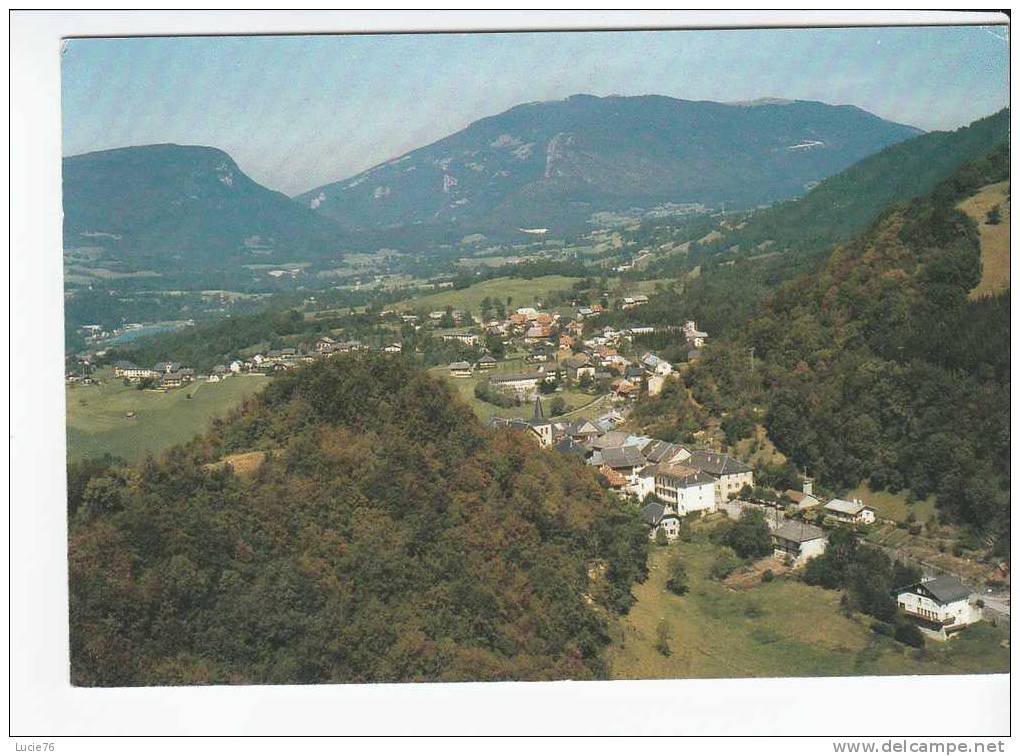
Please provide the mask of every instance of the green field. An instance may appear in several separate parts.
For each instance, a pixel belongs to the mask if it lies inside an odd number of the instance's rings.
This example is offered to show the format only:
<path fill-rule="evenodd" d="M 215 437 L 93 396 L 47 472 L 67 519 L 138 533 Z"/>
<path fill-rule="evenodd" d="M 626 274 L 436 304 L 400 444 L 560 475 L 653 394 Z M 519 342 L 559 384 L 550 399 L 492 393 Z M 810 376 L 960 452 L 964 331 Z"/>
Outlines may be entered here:
<path fill-rule="evenodd" d="M 510 418 L 531 418 L 533 411 L 533 403 L 529 402 L 517 407 L 498 407 L 475 397 L 474 388 L 478 381 L 493 373 L 513 372 L 533 369 L 518 358 L 499 363 L 496 370 L 491 373 L 476 373 L 468 378 L 457 378 L 451 377 L 447 366 L 429 368 L 429 373 L 446 381 L 472 409 L 477 417 L 484 422 L 495 416 Z M 549 417 L 549 404 L 556 395 L 562 397 L 569 408 L 563 417 L 572 417 L 581 414 L 595 416 L 605 411 L 605 402 L 599 397 L 571 389 L 565 389 L 554 394 L 543 395 L 542 400 L 547 417 Z M 587 407 L 582 411 L 576 411 L 583 407 Z"/>
<path fill-rule="evenodd" d="M 109 453 L 132 461 L 147 452 L 158 452 L 175 444 L 187 441 L 204 430 L 213 417 L 222 415 L 265 386 L 271 378 L 263 376 L 234 376 L 213 384 L 200 382 L 167 392 L 137 390 L 134 386 L 127 387 L 108 373 L 100 376 L 102 384 L 85 386 L 68 386 L 66 390 L 67 422 L 67 451 L 69 460 Z M 128 418 L 127 412 L 134 412 L 136 417 Z"/>
<path fill-rule="evenodd" d="M 856 488 L 848 492 L 844 498 L 849 499 L 857 498 L 876 511 L 877 517 L 902 522 L 907 521 L 908 515 L 913 513 L 918 522 L 925 522 L 936 513 L 934 497 L 930 497 L 924 500 L 909 503 L 904 492 L 893 494 L 886 491 L 872 492 L 866 481 L 865 482 Z"/>
<path fill-rule="evenodd" d="M 570 289 L 577 278 L 554 275 L 538 277 L 531 279 L 502 277 L 480 282 L 464 289 L 442 291 L 391 305 L 395 310 L 411 308 L 431 310 L 440 310 L 448 306 L 478 314 L 482 300 L 487 297 L 507 303 L 507 296 L 511 298 L 511 307 L 534 306 L 536 301 L 551 292 Z"/>
<path fill-rule="evenodd" d="M 946 644 L 930 640 L 922 653 L 869 631 L 870 618 L 858 615 L 848 617 L 840 611 L 840 593 L 810 586 L 791 578 L 781 578 L 743 590 L 733 590 L 707 576 L 717 548 L 706 542 L 678 543 L 668 547 L 653 547 L 648 581 L 635 587 L 636 602 L 629 614 L 612 623 L 612 644 L 605 655 L 614 679 L 821 676 L 854 675 L 1004 673 L 1009 671 L 1008 631 L 981 622 Z M 665 589 L 666 567 L 674 553 L 683 556 L 690 580 L 690 592 L 679 598 Z M 658 625 L 662 619 L 669 626 L 669 657 L 656 650 Z"/>

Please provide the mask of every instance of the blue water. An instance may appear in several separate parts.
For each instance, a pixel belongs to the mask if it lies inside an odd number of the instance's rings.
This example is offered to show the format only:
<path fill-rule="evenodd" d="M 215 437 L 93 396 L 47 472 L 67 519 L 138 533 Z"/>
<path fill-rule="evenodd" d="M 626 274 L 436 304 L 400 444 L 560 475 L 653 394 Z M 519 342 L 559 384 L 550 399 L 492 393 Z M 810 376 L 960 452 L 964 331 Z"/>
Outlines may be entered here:
<path fill-rule="evenodd" d="M 186 324 L 181 322 L 172 322 L 144 326 L 141 328 L 127 331 L 117 336 L 104 341 L 104 345 L 118 345 L 127 343 L 143 337 L 180 329 L 186 327 Z"/>

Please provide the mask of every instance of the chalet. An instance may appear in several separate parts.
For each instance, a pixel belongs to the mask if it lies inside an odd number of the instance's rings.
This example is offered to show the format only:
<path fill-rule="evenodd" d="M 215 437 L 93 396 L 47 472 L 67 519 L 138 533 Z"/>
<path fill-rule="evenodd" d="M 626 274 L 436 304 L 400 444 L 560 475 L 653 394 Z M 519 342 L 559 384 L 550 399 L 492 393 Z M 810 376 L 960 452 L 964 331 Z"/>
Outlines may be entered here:
<path fill-rule="evenodd" d="M 525 342 L 533 342 L 549 338 L 551 334 L 550 326 L 534 325 L 527 329 L 525 336 Z"/>
<path fill-rule="evenodd" d="M 231 373 L 239 373 L 242 371 L 243 365 L 240 361 L 234 360 L 229 364 L 229 369 Z"/>
<path fill-rule="evenodd" d="M 679 537 L 680 529 L 680 518 L 676 512 L 658 502 L 650 502 L 641 508 L 640 515 L 642 519 L 650 529 L 649 538 L 654 540 L 660 530 L 664 531 L 668 541 L 674 541 Z"/>
<path fill-rule="evenodd" d="M 320 354 L 328 354 L 334 351 L 338 342 L 329 336 L 323 336 L 316 340 L 315 345 L 315 350 Z"/>
<path fill-rule="evenodd" d="M 839 522 L 851 524 L 868 524 L 875 522 L 875 514 L 874 510 L 866 506 L 858 498 L 851 501 L 832 499 L 823 508 L 823 513 Z"/>
<path fill-rule="evenodd" d="M 184 368 L 176 371 L 164 374 L 160 380 L 160 386 L 164 389 L 176 388 L 181 386 L 194 380 L 194 372 L 188 368 Z"/>
<path fill-rule="evenodd" d="M 670 374 L 672 371 L 672 365 L 668 362 L 649 352 L 642 356 L 640 361 L 642 366 L 649 372 L 663 376 Z"/>
<path fill-rule="evenodd" d="M 495 387 L 501 390 L 513 393 L 522 398 L 532 398 L 537 391 L 538 382 L 544 377 L 539 373 L 513 373 L 492 375 L 489 382 Z"/>
<path fill-rule="evenodd" d="M 662 440 L 654 439 L 644 445 L 641 450 L 649 463 L 655 464 L 659 463 L 678 464 L 683 462 L 691 457 L 690 451 L 685 447 L 681 445 L 667 442 Z"/>
<path fill-rule="evenodd" d="M 583 460 L 587 457 L 589 450 L 584 444 L 580 443 L 569 436 L 565 436 L 553 446 L 560 453 L 576 457 Z"/>
<path fill-rule="evenodd" d="M 614 392 L 620 397 L 628 397 L 632 395 L 637 391 L 637 387 L 625 379 L 619 378 L 612 382 L 611 387 Z"/>
<path fill-rule="evenodd" d="M 587 373 L 594 374 L 595 368 L 589 365 L 589 357 L 584 353 L 572 356 L 563 360 L 561 364 L 566 373 L 568 378 L 572 380 L 578 380 L 583 375 L 579 371 L 583 370 Z"/>
<path fill-rule="evenodd" d="M 574 346 L 575 340 L 573 336 L 566 334 L 561 334 L 559 337 L 559 349 L 570 349 Z"/>
<path fill-rule="evenodd" d="M 750 466 L 738 459 L 728 454 L 706 450 L 691 450 L 691 456 L 683 463 L 712 476 L 716 480 L 715 491 L 717 501 L 726 501 L 731 494 L 736 495 L 745 485 L 753 486 L 753 473 Z"/>
<path fill-rule="evenodd" d="M 620 472 L 615 470 L 606 464 L 599 467 L 599 472 L 606 481 L 609 487 L 615 491 L 622 492 L 628 483 L 628 478 Z"/>
<path fill-rule="evenodd" d="M 775 555 L 788 560 L 794 566 L 799 566 L 807 561 L 824 553 L 827 545 L 827 538 L 824 530 L 813 525 L 792 519 L 785 519 L 771 534 L 774 551 Z"/>
<path fill-rule="evenodd" d="M 635 365 L 628 365 L 624 372 L 624 377 L 627 381 L 636 386 L 640 384 L 644 379 L 644 371 L 639 367 Z"/>
<path fill-rule="evenodd" d="M 602 431 L 589 420 L 584 418 L 581 418 L 569 424 L 565 431 L 565 435 L 572 439 L 583 443 L 593 441 L 601 435 Z"/>
<path fill-rule="evenodd" d="M 461 378 L 464 377 L 470 377 L 472 374 L 472 367 L 468 362 L 464 361 L 451 363 L 449 366 L 449 374 L 453 377 Z"/>
<path fill-rule="evenodd" d="M 625 310 L 647 304 L 649 300 L 646 295 L 636 295 L 632 297 L 624 297 L 621 303 L 621 309 Z"/>
<path fill-rule="evenodd" d="M 495 369 L 497 362 L 495 358 L 488 353 L 484 353 L 478 360 L 475 367 L 480 371 L 489 371 Z"/>
<path fill-rule="evenodd" d="M 639 470 L 647 465 L 647 461 L 641 453 L 637 446 L 629 445 L 604 448 L 601 450 L 602 458 L 602 464 L 610 468 L 629 479 Z"/>
<path fill-rule="evenodd" d="M 701 348 L 709 335 L 705 332 L 697 330 L 696 321 L 689 321 L 684 322 L 683 331 L 686 341 L 695 348 Z"/>
<path fill-rule="evenodd" d="M 798 510 L 805 509 L 817 506 L 822 502 L 810 493 L 789 489 L 783 492 L 783 495 L 790 499 Z"/>
<path fill-rule="evenodd" d="M 981 609 L 970 603 L 970 590 L 956 579 L 950 576 L 944 575 L 896 589 L 895 594 L 898 607 L 927 634 L 936 638 L 944 640 L 965 627 L 981 620 Z"/>
<path fill-rule="evenodd" d="M 715 487 L 716 481 L 713 477 L 694 468 L 683 465 L 661 463 L 654 466 L 652 473 L 654 481 L 655 494 L 661 499 L 674 507 L 679 514 L 696 511 L 716 511 Z"/>
<path fill-rule="evenodd" d="M 398 354 L 402 352 L 402 344 L 394 342 L 385 346 L 383 349 L 383 353 L 394 354 Z"/>

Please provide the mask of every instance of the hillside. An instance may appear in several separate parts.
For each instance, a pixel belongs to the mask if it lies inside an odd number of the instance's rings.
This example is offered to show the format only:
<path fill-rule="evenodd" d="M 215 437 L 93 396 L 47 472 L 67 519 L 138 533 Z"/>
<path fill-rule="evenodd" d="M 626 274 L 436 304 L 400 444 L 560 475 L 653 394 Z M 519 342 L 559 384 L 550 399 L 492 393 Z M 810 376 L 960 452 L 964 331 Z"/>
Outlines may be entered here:
<path fill-rule="evenodd" d="M 344 237 L 332 221 L 299 206 L 284 195 L 261 186 L 242 172 L 230 156 L 216 148 L 165 144 L 108 150 L 63 158 L 64 248 L 102 248 L 105 258 L 130 262 L 139 267 L 171 268 L 212 267 L 228 261 L 303 260 L 337 253 Z"/>
<path fill-rule="evenodd" d="M 958 207 L 972 219 L 978 227 L 981 252 L 982 275 L 979 283 L 970 293 L 971 299 L 997 294 L 1010 288 L 1010 186 L 1008 181 L 985 186 L 980 192 L 960 203 Z"/>
<path fill-rule="evenodd" d="M 800 195 L 812 184 L 889 145 L 919 134 L 918 129 L 885 121 L 858 108 L 803 101 L 742 104 L 685 101 L 662 96 L 604 97 L 577 95 L 564 100 L 524 104 L 476 122 L 461 131 L 350 178 L 312 190 L 295 198 L 304 205 L 352 227 L 374 228 L 407 224 L 454 224 L 485 228 L 583 228 L 593 211 L 675 203 L 701 203 L 712 206 L 746 207 Z"/>
<path fill-rule="evenodd" d="M 1009 110 L 1004 110 L 951 132 L 929 132 L 887 147 L 823 181 L 804 196 L 755 213 L 739 228 L 720 236 L 703 249 L 710 254 L 738 244 L 743 252 L 752 253 L 760 245 L 769 243 L 772 252 L 785 247 L 822 246 L 850 238 L 865 229 L 892 203 L 906 202 L 926 194 L 964 164 L 982 158 L 997 145 L 1009 142 Z"/>
<path fill-rule="evenodd" d="M 852 487 L 865 478 L 873 490 L 909 490 L 915 500 L 934 494 L 941 517 L 965 525 L 1002 553 L 1008 553 L 1009 511 L 1009 292 L 973 301 L 967 296 L 981 279 L 981 249 L 976 224 L 955 206 L 987 185 L 1008 178 L 1009 162 L 1005 150 L 997 150 L 983 160 L 968 164 L 924 198 L 889 211 L 860 239 L 835 251 L 821 272 L 783 287 L 760 315 L 747 326 L 747 342 L 764 360 L 764 386 L 771 396 L 767 428 L 778 449 L 830 485 Z"/>
<path fill-rule="evenodd" d="M 967 163 L 979 160 L 995 149 L 1005 151 L 1009 136 L 1008 109 L 999 113 L 952 132 L 934 132 L 891 146 L 826 180 L 803 197 L 755 213 L 737 222 L 729 220 L 696 242 L 680 246 L 689 252 L 662 255 L 647 270 L 648 275 L 677 275 L 700 265 L 700 275 L 689 283 L 684 298 L 689 314 L 714 333 L 737 333 L 769 295 L 786 282 L 822 266 L 836 243 L 848 241 L 866 230 L 889 205 L 908 202 L 928 193 Z M 688 227 L 648 223 L 631 233 L 638 243 L 651 244 L 691 238 Z M 1008 237 L 1008 222 L 983 230 Z M 1002 255 L 988 263 L 1002 274 Z M 696 234 L 706 234 L 701 226 Z"/>
<path fill-rule="evenodd" d="M 368 356 L 320 362 L 274 380 L 261 395 L 197 440 L 133 467 L 72 466 L 69 477 L 70 626 L 72 682 L 88 686 L 228 683 L 382 682 L 589 679 L 608 674 L 600 655 L 608 642 L 607 614 L 628 611 L 632 584 L 645 578 L 646 532 L 635 513 L 610 498 L 583 464 L 541 450 L 519 434 L 485 430 L 443 384 L 397 360 Z M 225 458 L 247 461 L 243 476 L 218 463 Z"/>

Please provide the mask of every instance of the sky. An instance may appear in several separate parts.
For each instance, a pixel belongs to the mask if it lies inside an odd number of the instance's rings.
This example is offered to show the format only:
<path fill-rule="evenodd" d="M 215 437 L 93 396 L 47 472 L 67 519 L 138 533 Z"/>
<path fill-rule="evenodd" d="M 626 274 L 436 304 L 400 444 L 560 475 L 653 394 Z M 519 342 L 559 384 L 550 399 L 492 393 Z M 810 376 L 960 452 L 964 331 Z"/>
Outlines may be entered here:
<path fill-rule="evenodd" d="M 1005 27 L 919 27 L 867 29 L 823 29 L 254 37 L 182 37 L 68 40 L 63 53 L 62 103 L 64 156 L 122 146 L 168 142 L 209 145 L 223 149 L 257 182 L 291 195 L 348 177 L 523 102 L 559 99 L 575 94 L 616 95 L 660 94 L 684 99 L 726 101 L 776 97 L 855 105 L 887 119 L 929 130 L 956 128 L 1008 106 L 1008 41 Z"/>

